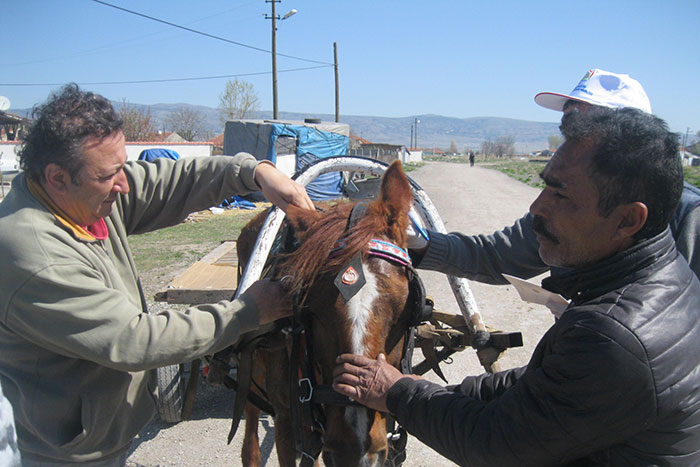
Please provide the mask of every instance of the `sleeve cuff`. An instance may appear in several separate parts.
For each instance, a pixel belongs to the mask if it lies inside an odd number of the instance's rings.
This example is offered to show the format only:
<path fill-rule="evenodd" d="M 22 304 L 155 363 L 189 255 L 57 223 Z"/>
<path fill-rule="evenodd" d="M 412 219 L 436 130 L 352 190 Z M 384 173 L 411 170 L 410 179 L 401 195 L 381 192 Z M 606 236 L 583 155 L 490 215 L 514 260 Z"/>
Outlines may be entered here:
<path fill-rule="evenodd" d="M 251 154 L 243 152 L 238 152 L 234 157 L 236 160 L 238 168 L 237 172 L 237 176 L 239 180 L 243 185 L 247 191 L 252 192 L 261 190 L 255 181 L 254 175 L 258 162 Z"/>
<path fill-rule="evenodd" d="M 261 165 L 269 165 L 273 167 L 277 167 L 276 166 L 272 161 L 266 160 L 261 160 L 259 161 L 255 161 L 258 163 L 256 163 L 254 172 L 253 177 L 253 182 L 257 188 L 255 189 L 257 190 L 261 190 L 261 188 L 255 180 L 254 175 L 255 177 L 255 170 Z"/>
<path fill-rule="evenodd" d="M 421 269 L 432 270 L 439 270 L 443 267 L 449 250 L 446 235 L 436 232 L 430 231 L 430 241 L 426 250 L 420 262 L 417 266 Z"/>
<path fill-rule="evenodd" d="M 405 377 L 400 379 L 391 387 L 387 393 L 386 405 L 390 413 L 394 415 L 396 414 L 401 404 L 403 394 L 410 389 L 411 385 L 415 384 L 416 380 L 408 377 Z"/>

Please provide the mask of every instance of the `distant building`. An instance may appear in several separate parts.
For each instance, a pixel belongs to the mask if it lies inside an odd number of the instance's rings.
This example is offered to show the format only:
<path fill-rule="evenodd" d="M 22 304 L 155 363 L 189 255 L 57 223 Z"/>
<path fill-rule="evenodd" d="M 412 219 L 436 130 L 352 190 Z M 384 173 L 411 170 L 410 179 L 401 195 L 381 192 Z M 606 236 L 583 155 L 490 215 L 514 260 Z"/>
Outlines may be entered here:
<path fill-rule="evenodd" d="M 3 111 L 0 111 L 0 141 L 16 141 L 21 139 L 26 128 L 30 124 L 31 119 L 26 118 Z"/>
<path fill-rule="evenodd" d="M 348 152 L 348 155 L 375 159 L 389 164 L 395 160 L 400 160 L 404 163 L 422 162 L 422 156 L 423 152 L 421 149 L 413 148 L 409 150 L 405 146 L 379 143 L 367 143 L 359 143 L 355 148 L 351 148 Z"/>
<path fill-rule="evenodd" d="M 700 157 L 688 151 L 682 150 L 680 153 L 680 157 L 682 158 L 682 162 L 684 166 L 700 166 Z"/>
<path fill-rule="evenodd" d="M 213 147 L 213 154 L 223 154 L 224 140 L 224 133 L 222 133 L 209 140 Z"/>

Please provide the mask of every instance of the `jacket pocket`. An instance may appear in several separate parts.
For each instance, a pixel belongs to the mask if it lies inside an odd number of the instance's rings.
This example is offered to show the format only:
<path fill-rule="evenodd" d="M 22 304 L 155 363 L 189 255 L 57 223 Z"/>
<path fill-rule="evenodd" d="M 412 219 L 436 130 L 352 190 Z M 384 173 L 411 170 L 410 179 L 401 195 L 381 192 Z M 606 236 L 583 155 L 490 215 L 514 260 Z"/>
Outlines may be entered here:
<path fill-rule="evenodd" d="M 91 422 L 94 416 L 93 405 L 90 397 L 86 394 L 80 396 L 81 409 L 80 410 L 82 431 L 70 441 L 62 445 L 61 448 L 70 451 L 74 451 L 84 443 L 88 439 L 91 429 Z"/>

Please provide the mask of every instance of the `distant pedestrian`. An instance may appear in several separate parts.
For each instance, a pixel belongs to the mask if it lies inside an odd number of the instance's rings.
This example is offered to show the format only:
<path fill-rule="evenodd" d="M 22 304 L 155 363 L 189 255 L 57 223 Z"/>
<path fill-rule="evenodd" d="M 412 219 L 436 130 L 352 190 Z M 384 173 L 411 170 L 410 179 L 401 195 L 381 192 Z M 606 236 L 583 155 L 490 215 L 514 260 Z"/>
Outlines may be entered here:
<path fill-rule="evenodd" d="M 475 160 L 475 156 L 473 151 L 469 151 L 469 158 L 470 166 L 473 167 L 474 165 Z"/>

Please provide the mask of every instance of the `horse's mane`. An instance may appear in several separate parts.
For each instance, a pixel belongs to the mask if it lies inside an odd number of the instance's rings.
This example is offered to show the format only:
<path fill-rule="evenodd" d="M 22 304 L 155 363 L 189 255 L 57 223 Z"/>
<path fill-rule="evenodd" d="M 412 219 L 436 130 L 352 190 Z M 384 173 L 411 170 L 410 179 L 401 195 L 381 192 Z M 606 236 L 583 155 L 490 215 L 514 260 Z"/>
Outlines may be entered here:
<path fill-rule="evenodd" d="M 332 206 L 312 220 L 305 232 L 301 245 L 296 251 L 282 256 L 277 276 L 281 277 L 287 275 L 292 279 L 285 284 L 290 292 L 303 294 L 318 277 L 325 274 L 336 273 L 360 252 L 365 251 L 371 238 L 380 234 L 388 235 L 388 227 L 385 213 L 381 212 L 383 207 L 377 202 L 369 205 L 365 214 L 355 225 L 348 229 L 348 222 L 352 209 L 356 203 L 342 202 Z"/>

